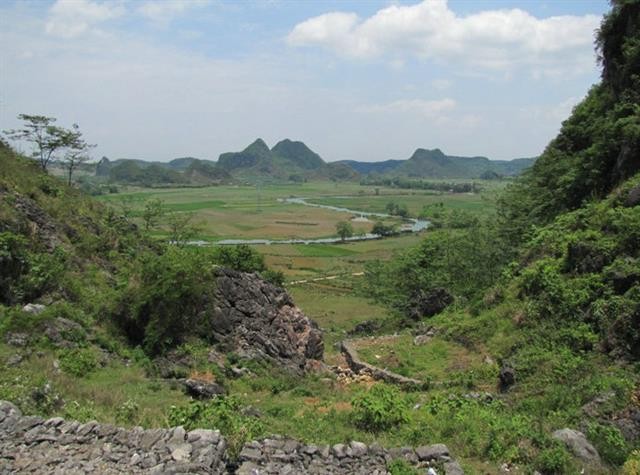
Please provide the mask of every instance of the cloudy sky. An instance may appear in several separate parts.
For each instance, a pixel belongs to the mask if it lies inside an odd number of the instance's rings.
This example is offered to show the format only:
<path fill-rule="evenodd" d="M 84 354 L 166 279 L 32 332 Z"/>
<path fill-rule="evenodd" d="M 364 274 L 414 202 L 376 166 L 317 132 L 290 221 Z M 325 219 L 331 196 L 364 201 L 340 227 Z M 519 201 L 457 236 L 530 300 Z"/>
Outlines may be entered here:
<path fill-rule="evenodd" d="M 2 0 L 0 8 L 0 130 L 19 126 L 18 113 L 44 114 L 57 117 L 59 125 L 79 124 L 89 142 L 98 144 L 93 155 L 166 160 L 182 156 L 216 159 L 221 152 L 239 150 L 260 136 L 271 146 L 284 137 L 304 141 L 328 161 L 347 159 L 374 161 L 409 157 L 416 147 L 439 148 L 452 155 L 482 155 L 499 160 L 538 155 L 576 104 L 599 78 L 593 43 L 594 32 L 608 7 L 607 0 L 448 0 L 400 1 L 210 0 L 172 1 L 95 0 L 15 1 Z"/>

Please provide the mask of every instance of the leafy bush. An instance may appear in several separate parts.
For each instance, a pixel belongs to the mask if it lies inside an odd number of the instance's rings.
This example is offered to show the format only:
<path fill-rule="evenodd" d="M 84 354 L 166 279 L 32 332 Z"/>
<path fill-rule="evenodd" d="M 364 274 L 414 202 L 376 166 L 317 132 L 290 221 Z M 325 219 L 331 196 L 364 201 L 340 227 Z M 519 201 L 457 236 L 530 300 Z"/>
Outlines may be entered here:
<path fill-rule="evenodd" d="M 264 260 L 264 256 L 247 245 L 242 244 L 234 246 L 220 246 L 214 249 L 213 254 L 214 261 L 220 266 L 243 272 L 256 272 L 260 274 L 262 278 L 278 286 L 282 286 L 284 282 L 284 273 L 267 268 Z"/>
<path fill-rule="evenodd" d="M 374 431 L 381 431 L 403 423 L 408 421 L 408 406 L 403 395 L 398 389 L 385 385 L 379 384 L 374 386 L 366 392 L 359 395 L 352 399 L 352 405 L 353 409 L 352 418 L 355 424 L 364 429 Z"/>
<path fill-rule="evenodd" d="M 593 423 L 588 425 L 587 437 L 595 446 L 603 460 L 614 465 L 620 465 L 624 464 L 630 451 L 626 441 L 619 430 L 612 426 Z"/>
<path fill-rule="evenodd" d="M 543 474 L 561 474 L 568 473 L 572 465 L 571 457 L 564 448 L 559 445 L 555 445 L 552 447 L 543 449 L 537 456 L 534 462 L 535 467 Z"/>
<path fill-rule="evenodd" d="M 218 429 L 227 438 L 231 459 L 236 456 L 247 441 L 252 440 L 263 434 L 264 428 L 262 424 L 258 419 L 242 415 L 240 401 L 231 395 L 227 397 L 218 397 L 210 401 L 205 402 L 195 401 L 185 406 L 171 406 L 168 415 L 168 422 L 170 426 L 183 426 L 187 430 L 192 430 L 197 428 Z"/>
<path fill-rule="evenodd" d="M 388 463 L 387 468 L 391 475 L 418 475 L 420 472 L 413 468 L 409 462 L 403 459 L 395 459 Z"/>
<path fill-rule="evenodd" d="M 77 377 L 84 377 L 96 369 L 98 365 L 98 360 L 95 351 L 90 348 L 81 348 L 79 349 L 68 349 L 62 350 L 59 356 L 60 368 L 67 373 Z"/>
<path fill-rule="evenodd" d="M 9 232 L 2 232 L 0 236 L 0 303 L 12 304 L 34 300 L 44 293 L 52 289 L 58 282 L 65 269 L 65 253 L 60 247 L 51 253 L 39 253 L 31 251 L 28 241 L 22 236 Z"/>
<path fill-rule="evenodd" d="M 130 399 L 126 401 L 116 409 L 115 417 L 117 422 L 124 423 L 129 423 L 129 424 L 137 418 L 139 411 L 139 405 L 134 401 Z"/>
<path fill-rule="evenodd" d="M 208 312 L 212 307 L 215 280 L 213 263 L 208 255 L 194 250 L 169 247 L 164 253 L 159 255 L 148 253 L 140 257 L 134 273 L 128 277 L 128 285 L 117 304 L 116 321 L 133 344 L 141 345 L 148 355 L 157 355 L 182 343 L 187 335 L 195 335 L 206 336 L 210 334 Z"/>
<path fill-rule="evenodd" d="M 214 249 L 214 261 L 220 266 L 243 272 L 262 272 L 266 270 L 266 266 L 262 255 L 249 246 L 244 244 L 235 246 L 220 246 Z"/>
<path fill-rule="evenodd" d="M 94 404 L 92 401 L 81 403 L 74 400 L 64 405 L 64 417 L 70 420 L 78 421 L 82 423 L 97 419 L 97 415 Z"/>

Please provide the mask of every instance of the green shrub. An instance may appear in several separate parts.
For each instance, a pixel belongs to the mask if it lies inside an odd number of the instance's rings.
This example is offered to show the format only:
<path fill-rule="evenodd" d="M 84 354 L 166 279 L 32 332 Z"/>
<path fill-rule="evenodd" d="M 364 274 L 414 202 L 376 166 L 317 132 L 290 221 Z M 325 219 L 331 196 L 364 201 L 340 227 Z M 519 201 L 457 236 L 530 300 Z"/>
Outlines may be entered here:
<path fill-rule="evenodd" d="M 587 432 L 587 437 L 595 446 L 603 460 L 611 464 L 620 466 L 624 464 L 630 451 L 627 443 L 619 430 L 612 426 L 595 423 L 590 423 Z"/>
<path fill-rule="evenodd" d="M 381 431 L 403 423 L 408 421 L 408 405 L 402 393 L 394 387 L 380 384 L 374 386 L 366 392 L 355 397 L 352 401 L 352 418 L 355 424 L 364 429 L 374 431 Z"/>
<path fill-rule="evenodd" d="M 248 441 L 254 439 L 263 434 L 264 430 L 263 424 L 256 418 L 245 416 L 241 413 L 241 406 L 239 400 L 231 395 L 227 397 L 218 397 L 206 402 L 195 401 L 185 406 L 170 406 L 167 420 L 170 426 L 182 426 L 187 430 L 192 430 L 197 428 L 214 429 L 220 430 L 227 439 L 229 446 L 229 452 L 232 459 L 236 457 L 244 444 Z"/>
<path fill-rule="evenodd" d="M 11 305 L 23 302 L 32 301 L 56 286 L 65 270 L 66 253 L 60 248 L 56 248 L 52 253 L 46 252 L 40 253 L 31 251 L 28 241 L 22 236 L 9 232 L 1 232 L 0 237 L 0 303 Z"/>
<path fill-rule="evenodd" d="M 572 462 L 571 457 L 564 448 L 556 444 L 555 446 L 541 450 L 537 456 L 534 462 L 536 469 L 545 475 L 560 474 L 564 474 L 568 473 L 572 467 Z"/>
<path fill-rule="evenodd" d="M 90 348 L 80 348 L 78 349 L 66 349 L 61 351 L 59 356 L 60 368 L 67 373 L 77 377 L 84 377 L 96 369 L 98 365 L 98 360 L 95 351 Z"/>
<path fill-rule="evenodd" d="M 130 424 L 137 419 L 139 412 L 139 405 L 134 401 L 130 399 L 126 401 L 116 409 L 115 417 L 117 421 L 121 423 Z"/>
<path fill-rule="evenodd" d="M 419 475 L 420 472 L 411 466 L 409 462 L 403 459 L 395 459 L 388 463 L 387 468 L 391 475 Z"/>
<path fill-rule="evenodd" d="M 81 403 L 74 400 L 64 405 L 64 416 L 66 419 L 78 421 L 82 423 L 97 419 L 97 415 L 94 404 L 92 401 Z"/>
<path fill-rule="evenodd" d="M 243 244 L 235 246 L 220 246 L 214 249 L 214 259 L 218 265 L 242 272 L 262 272 L 266 270 L 266 266 L 262 255 L 249 246 Z"/>
<path fill-rule="evenodd" d="M 123 293 L 117 306 L 115 320 L 133 344 L 142 346 L 147 355 L 158 355 L 184 342 L 185 338 L 190 335 L 210 337 L 210 319 L 208 313 L 212 309 L 213 295 L 215 288 L 214 268 L 209 256 L 196 250 L 169 247 L 162 255 L 148 253 L 140 257 L 135 266 L 136 271 L 127 278 L 127 287 Z"/>

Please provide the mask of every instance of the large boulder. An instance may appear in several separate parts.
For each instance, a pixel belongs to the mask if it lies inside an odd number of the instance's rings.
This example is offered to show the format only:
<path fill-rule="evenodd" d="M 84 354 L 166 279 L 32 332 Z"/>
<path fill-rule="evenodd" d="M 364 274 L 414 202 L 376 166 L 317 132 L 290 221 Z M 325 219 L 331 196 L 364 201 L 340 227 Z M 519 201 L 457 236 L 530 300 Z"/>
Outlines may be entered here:
<path fill-rule="evenodd" d="M 570 452 L 582 462 L 586 464 L 600 464 L 600 456 L 594 446 L 588 441 L 583 433 L 569 428 L 565 428 L 555 431 L 552 435 L 553 438 L 563 442 Z"/>
<path fill-rule="evenodd" d="M 184 381 L 185 392 L 196 399 L 211 399 L 225 394 L 225 389 L 220 385 L 214 382 L 195 379 L 188 379 Z"/>
<path fill-rule="evenodd" d="M 211 326 L 214 330 L 214 337 L 227 351 L 231 351 L 244 358 L 270 361 L 289 371 L 299 373 L 303 372 L 308 359 L 319 360 L 323 358 L 324 345 L 321 332 L 316 324 L 299 309 L 285 290 L 262 279 L 256 274 L 245 273 L 222 268 L 217 271 L 215 298 Z"/>

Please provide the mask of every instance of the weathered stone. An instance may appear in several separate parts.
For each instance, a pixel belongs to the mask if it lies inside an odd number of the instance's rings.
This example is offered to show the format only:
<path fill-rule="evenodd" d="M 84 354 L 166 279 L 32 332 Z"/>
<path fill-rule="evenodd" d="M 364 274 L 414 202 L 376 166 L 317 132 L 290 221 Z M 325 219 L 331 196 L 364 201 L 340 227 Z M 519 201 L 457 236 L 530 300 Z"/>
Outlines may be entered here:
<path fill-rule="evenodd" d="M 553 438 L 559 440 L 564 443 L 569 450 L 580 460 L 585 463 L 591 464 L 593 463 L 600 464 L 600 457 L 597 450 L 593 446 L 586 438 L 584 434 L 578 431 L 569 428 L 566 428 L 555 431 L 552 435 Z"/>
<path fill-rule="evenodd" d="M 172 450 L 171 455 L 174 460 L 180 462 L 188 460 L 191 454 L 192 450 L 192 446 L 188 443 L 184 443 L 177 446 Z"/>
<path fill-rule="evenodd" d="M 203 429 L 196 429 L 187 433 L 187 442 L 191 443 L 196 442 L 200 444 L 211 444 L 213 445 L 217 443 L 220 437 L 220 432 L 218 431 Z"/>
<path fill-rule="evenodd" d="M 24 312 L 36 315 L 41 313 L 46 309 L 45 305 L 39 304 L 34 304 L 30 303 L 25 305 L 22 309 Z"/>
<path fill-rule="evenodd" d="M 449 457 L 449 450 L 447 446 L 443 444 L 432 444 L 434 445 L 417 447 L 415 450 L 415 452 L 418 457 L 420 461 L 441 460 L 445 457 Z"/>
<path fill-rule="evenodd" d="M 262 459 L 262 452 L 258 449 L 251 448 L 245 446 L 242 450 L 239 455 L 239 459 L 244 461 L 248 460 L 249 461 L 256 461 Z"/>
<path fill-rule="evenodd" d="M 508 365 L 503 365 L 500 370 L 499 376 L 500 388 L 503 391 L 505 391 L 511 387 L 515 383 L 516 377 L 515 369 Z"/>
<path fill-rule="evenodd" d="M 425 335 L 418 335 L 414 337 L 413 342 L 414 346 L 419 346 L 427 344 L 433 337 L 430 335 L 423 334 Z"/>
<path fill-rule="evenodd" d="M 5 340 L 9 345 L 19 347 L 23 347 L 27 345 L 29 339 L 26 333 L 10 332 L 6 334 Z"/>
<path fill-rule="evenodd" d="M 258 465 L 254 463 L 249 461 L 245 461 L 236 471 L 236 475 L 255 475 L 260 473 Z"/>
<path fill-rule="evenodd" d="M 197 399 L 210 399 L 217 396 L 226 394 L 224 388 L 220 385 L 214 382 L 209 382 L 193 379 L 188 379 L 183 382 L 187 394 Z"/>
<path fill-rule="evenodd" d="M 454 461 L 450 462 L 446 462 L 443 466 L 445 475 L 464 475 L 464 471 L 458 462 Z"/>
<path fill-rule="evenodd" d="M 348 455 L 351 457 L 361 457 L 367 454 L 367 445 L 361 442 L 353 441 L 349 444 Z"/>
<path fill-rule="evenodd" d="M 59 317 L 51 321 L 46 322 L 44 330 L 45 335 L 53 345 L 63 348 L 74 348 L 78 346 L 78 342 L 86 338 L 86 333 L 82 326 L 78 323 L 65 318 Z"/>
<path fill-rule="evenodd" d="M 11 367 L 19 365 L 23 360 L 24 359 L 22 355 L 18 354 L 14 354 L 9 357 L 6 362 L 6 365 Z"/>
<path fill-rule="evenodd" d="M 640 204 L 640 185 L 636 185 L 636 186 L 630 189 L 625 199 L 624 204 L 625 207 L 631 207 L 636 206 Z"/>
<path fill-rule="evenodd" d="M 336 444 L 331 448 L 333 455 L 339 459 L 344 458 L 346 455 L 346 446 L 343 444 Z"/>
<path fill-rule="evenodd" d="M 322 359 L 324 347 L 321 333 L 316 324 L 297 308 L 286 291 L 263 280 L 256 274 L 243 273 L 227 269 L 218 269 L 217 274 L 215 304 L 212 313 L 212 328 L 216 329 L 213 338 L 244 358 L 271 361 L 288 371 L 299 374 L 304 371 L 307 359 Z"/>

